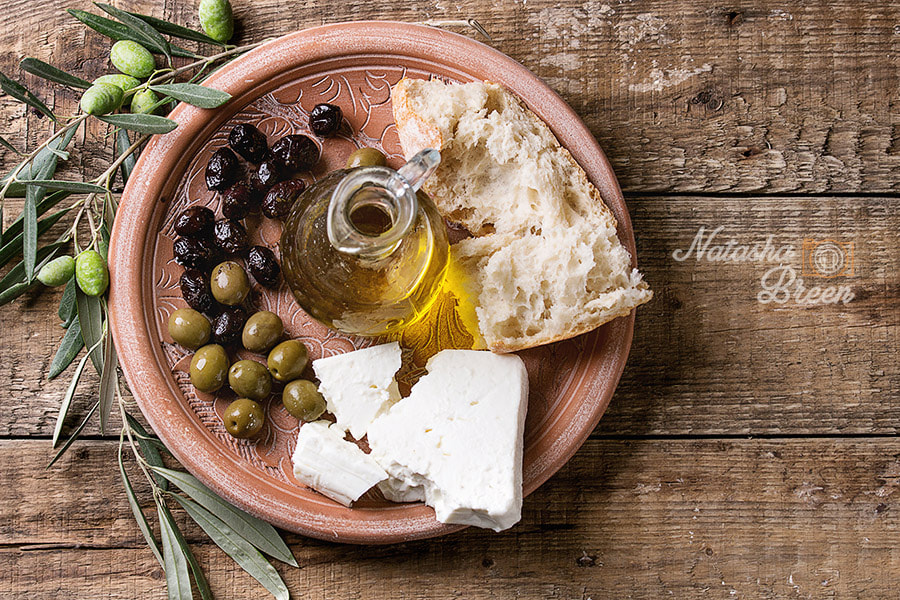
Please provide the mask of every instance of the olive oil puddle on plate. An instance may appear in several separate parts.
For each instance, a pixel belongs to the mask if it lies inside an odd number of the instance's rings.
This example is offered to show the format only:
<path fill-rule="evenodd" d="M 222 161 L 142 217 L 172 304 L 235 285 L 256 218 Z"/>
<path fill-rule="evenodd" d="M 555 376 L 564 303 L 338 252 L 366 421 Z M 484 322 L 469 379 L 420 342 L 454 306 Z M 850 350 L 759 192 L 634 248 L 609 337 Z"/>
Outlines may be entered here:
<path fill-rule="evenodd" d="M 454 258 L 451 250 L 445 279 L 431 307 L 419 320 L 399 331 L 390 333 L 378 338 L 377 343 L 399 341 L 403 354 L 403 365 L 396 376 L 403 396 L 409 395 L 409 390 L 426 371 L 425 366 L 431 357 L 444 349 L 486 349 L 486 345 L 480 334 L 469 282 Z"/>

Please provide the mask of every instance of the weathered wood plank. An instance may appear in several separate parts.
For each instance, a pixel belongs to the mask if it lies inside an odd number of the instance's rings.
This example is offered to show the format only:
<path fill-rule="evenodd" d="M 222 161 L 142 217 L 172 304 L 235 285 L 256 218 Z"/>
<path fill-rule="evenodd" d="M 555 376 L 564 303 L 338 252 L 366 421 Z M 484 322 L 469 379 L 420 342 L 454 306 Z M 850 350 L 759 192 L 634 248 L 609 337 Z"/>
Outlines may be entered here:
<path fill-rule="evenodd" d="M 891 437 L 859 440 L 590 440 L 564 469 L 526 501 L 523 522 L 503 534 L 471 529 L 442 539 L 380 548 L 343 546 L 288 536 L 301 569 L 280 568 L 296 598 L 517 598 L 657 598 L 669 595 L 678 598 L 893 597 L 900 560 L 895 550 L 900 524 L 897 490 L 900 482 L 900 441 Z M 8 492 L 0 511 L 0 566 L 14 598 L 163 598 L 162 575 L 132 522 L 114 467 L 114 442 L 83 443 L 56 471 L 41 472 L 46 445 L 36 441 L 4 441 L 0 443 L 0 482 Z M 265 593 L 217 551 L 202 542 L 194 546 L 219 598 L 263 598 Z M 187 528 L 190 540 L 203 540 L 196 528 Z"/>
<path fill-rule="evenodd" d="M 897 233 L 900 221 L 891 198 L 710 198 L 655 197 L 629 199 L 638 242 L 639 263 L 657 297 L 639 309 L 633 350 L 619 389 L 598 431 L 604 434 L 714 434 L 897 433 L 900 428 L 900 366 L 895 358 L 900 344 L 900 276 L 895 267 L 900 261 Z M 9 416 L 0 426 L 0 436 L 50 435 L 68 374 L 48 383 L 44 377 L 56 345 L 63 334 L 54 317 L 58 293 L 47 290 L 29 297 L 25 303 L 0 309 L 0 329 L 11 332 L 4 360 L 0 365 L 0 380 L 6 381 L 10 399 L 3 402 Z M 738 245 L 763 244 L 769 235 L 774 249 L 793 244 L 796 255 L 785 262 L 801 273 L 803 239 L 831 239 L 854 244 L 854 277 L 827 278 L 803 276 L 808 286 L 849 285 L 855 298 L 847 304 L 810 306 L 757 302 L 763 276 L 774 264 L 762 262 L 716 262 L 673 259 L 673 251 L 689 249 L 699 227 L 713 228 L 724 226 L 711 245 L 724 245 L 733 238 Z M 92 372 L 77 396 L 76 406 L 86 407 L 97 384 Z"/>
<path fill-rule="evenodd" d="M 465 0 L 454 4 L 355 2 L 339 6 L 294 5 L 287 11 L 282 2 L 266 0 L 236 4 L 240 40 L 249 41 L 323 23 L 364 19 L 428 20 L 476 18 L 492 33 L 494 46 L 531 68 L 571 103 L 606 149 L 626 191 L 880 192 L 900 192 L 900 55 L 895 27 L 900 20 L 900 7 L 891 3 L 842 3 L 762 0 L 714 6 L 698 1 L 656 0 L 638 3 L 591 0 L 485 2 Z M 64 14 L 63 7 L 90 8 L 89 4 L 55 1 L 38 4 L 16 0 L 0 6 L 0 70 L 17 75 L 17 62 L 26 53 L 74 70 L 91 79 L 106 71 L 108 43 Z M 0 97 L 0 133 L 21 146 L 35 144 L 48 125 L 32 116 L 23 122 L 24 108 Z M 126 1 L 116 4 L 197 26 L 193 3 Z M 73 92 L 44 88 L 30 75 L 23 79 L 63 106 L 75 106 Z M 93 173 L 108 148 L 96 148 L 77 160 Z"/>
<path fill-rule="evenodd" d="M 598 429 L 605 434 L 662 434 L 895 433 L 899 431 L 900 366 L 896 358 L 900 342 L 900 251 L 896 234 L 900 221 L 894 199 L 802 198 L 642 198 L 629 200 L 638 241 L 638 258 L 657 297 L 639 310 L 631 356 L 611 407 Z M 792 267 L 808 288 L 847 286 L 854 296 L 848 303 L 807 305 L 796 301 L 761 303 L 764 282 L 774 286 L 783 272 L 771 272 L 782 260 L 737 262 L 697 260 L 697 251 L 681 263 L 672 256 L 677 250 L 688 251 L 700 227 L 706 227 L 706 236 L 721 226 L 710 247 L 764 245 L 770 235 L 773 249 L 794 248 L 793 258 L 782 252 L 783 265 Z M 830 240 L 852 245 L 853 276 L 826 278 L 803 274 L 804 240 Z"/>

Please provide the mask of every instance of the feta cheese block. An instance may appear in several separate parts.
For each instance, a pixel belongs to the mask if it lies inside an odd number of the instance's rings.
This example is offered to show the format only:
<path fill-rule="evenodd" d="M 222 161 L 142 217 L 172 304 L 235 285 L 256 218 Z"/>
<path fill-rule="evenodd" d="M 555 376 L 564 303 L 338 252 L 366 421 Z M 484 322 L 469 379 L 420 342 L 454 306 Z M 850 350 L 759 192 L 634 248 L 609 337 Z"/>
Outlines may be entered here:
<path fill-rule="evenodd" d="M 313 369 L 320 382 L 319 389 L 326 401 L 327 410 L 335 416 L 337 426 L 345 431 L 349 431 L 354 438 L 361 439 L 374 419 L 384 413 L 401 398 L 394 376 L 401 366 L 401 351 L 398 342 L 391 342 L 313 361 Z"/>
<path fill-rule="evenodd" d="M 487 351 L 445 350 L 432 357 L 426 366 L 427 372 L 412 389 L 410 396 L 394 404 L 386 414 L 374 420 L 368 430 L 368 441 L 374 458 L 392 477 L 379 486 L 389 499 L 410 501 L 423 498 L 433 508 L 439 522 L 474 525 L 498 531 L 509 528 L 521 518 L 523 433 L 527 407 L 528 379 L 524 363 L 516 355 L 498 355 Z"/>
<path fill-rule="evenodd" d="M 302 425 L 298 434 L 297 443 L 293 456 L 294 474 L 296 479 L 328 497 L 348 507 L 364 493 L 380 482 L 386 479 L 388 475 L 370 456 L 366 454 L 355 444 L 344 439 L 343 431 L 326 421 L 320 420 Z"/>

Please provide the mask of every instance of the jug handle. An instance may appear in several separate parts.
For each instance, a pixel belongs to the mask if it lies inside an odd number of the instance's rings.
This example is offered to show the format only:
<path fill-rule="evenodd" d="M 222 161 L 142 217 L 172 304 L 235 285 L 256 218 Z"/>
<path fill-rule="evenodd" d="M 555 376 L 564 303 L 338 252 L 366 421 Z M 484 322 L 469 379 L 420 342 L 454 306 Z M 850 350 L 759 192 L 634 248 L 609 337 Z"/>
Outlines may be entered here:
<path fill-rule="evenodd" d="M 404 179 L 414 192 L 419 190 L 425 180 L 432 175 L 440 163 L 441 157 L 438 150 L 427 148 L 420 151 L 411 158 L 406 164 L 399 168 L 397 172 Z"/>

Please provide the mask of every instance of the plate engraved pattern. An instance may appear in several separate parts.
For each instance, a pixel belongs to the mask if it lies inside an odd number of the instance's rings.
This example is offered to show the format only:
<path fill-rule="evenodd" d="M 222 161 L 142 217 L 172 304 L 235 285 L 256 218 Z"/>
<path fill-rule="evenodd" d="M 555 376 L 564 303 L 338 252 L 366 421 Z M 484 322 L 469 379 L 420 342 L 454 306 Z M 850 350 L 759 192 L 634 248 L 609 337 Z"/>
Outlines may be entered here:
<path fill-rule="evenodd" d="M 227 144 L 228 133 L 237 123 L 251 123 L 267 135 L 270 145 L 284 135 L 298 133 L 309 135 L 322 148 L 322 157 L 313 172 L 300 175 L 308 184 L 336 168 L 341 168 L 351 152 L 360 147 L 374 147 L 385 153 L 394 169 L 404 162 L 391 111 L 390 88 L 405 75 L 429 79 L 434 74 L 395 66 L 373 68 L 346 68 L 299 78 L 253 100 L 214 132 L 190 161 L 167 205 L 156 240 L 153 265 L 154 311 L 162 351 L 182 397 L 203 427 L 213 434 L 222 447 L 271 477 L 298 485 L 292 474 L 291 458 L 299 423 L 282 408 L 279 390 L 262 403 L 268 419 L 262 432 L 252 440 L 237 440 L 226 433 L 220 416 L 235 396 L 226 386 L 214 395 L 195 391 L 187 374 L 192 354 L 171 342 L 165 327 L 172 310 L 185 306 L 178 283 L 182 268 L 173 261 L 174 218 L 189 205 L 207 205 L 221 218 L 219 194 L 206 189 L 204 172 L 211 153 Z M 544 425 L 554 419 L 555 399 L 567 396 L 585 355 L 586 339 L 579 338 L 520 353 L 528 369 L 530 381 L 529 415 L 526 425 L 526 447 Z M 309 349 L 310 360 L 355 350 L 379 341 L 342 335 L 310 319 L 296 303 L 283 279 L 275 290 L 263 288 L 254 282 L 248 302 L 248 313 L 266 309 L 282 317 L 288 337 L 300 339 Z M 466 347 L 472 337 L 459 326 L 452 295 L 438 301 L 429 321 L 423 321 L 403 333 L 404 365 L 398 377 L 403 393 L 424 373 L 426 360 L 445 347 Z M 321 101 L 340 105 L 347 124 L 337 136 L 323 140 L 312 135 L 307 126 L 309 113 Z M 255 214 L 244 219 L 252 245 L 264 245 L 277 253 L 282 224 Z M 264 362 L 264 357 L 235 349 L 229 349 L 232 360 L 251 357 Z M 359 503 L 363 506 L 376 505 L 385 501 L 370 493 Z M 309 366 L 303 377 L 314 378 Z"/>

